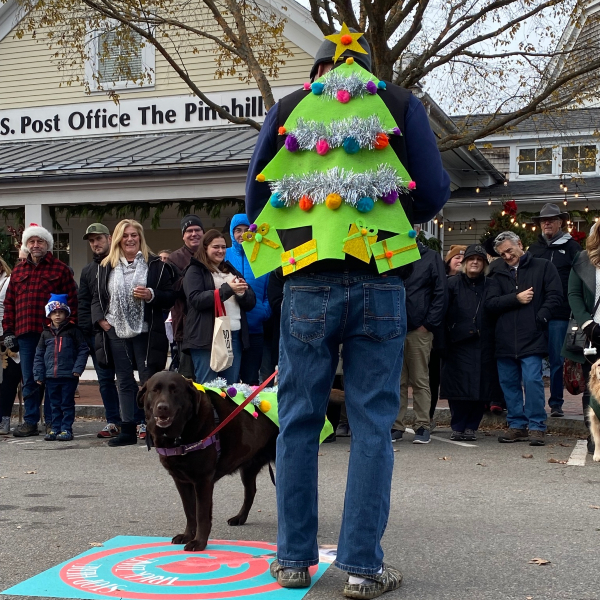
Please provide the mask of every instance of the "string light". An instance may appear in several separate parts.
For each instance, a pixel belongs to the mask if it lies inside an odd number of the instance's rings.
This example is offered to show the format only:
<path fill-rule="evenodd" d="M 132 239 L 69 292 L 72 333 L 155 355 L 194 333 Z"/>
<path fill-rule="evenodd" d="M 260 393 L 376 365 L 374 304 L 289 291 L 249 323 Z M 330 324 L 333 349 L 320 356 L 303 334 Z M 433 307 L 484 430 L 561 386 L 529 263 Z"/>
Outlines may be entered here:
<path fill-rule="evenodd" d="M 597 217 L 595 217 L 594 221 L 597 222 L 598 222 L 599 218 Z"/>
<path fill-rule="evenodd" d="M 436 218 L 438 217 L 434 218 L 433 222 L 435 223 L 433 224 L 438 224 L 438 218 Z"/>
<path fill-rule="evenodd" d="M 469 226 L 468 229 L 471 230 L 472 230 L 472 226 L 469 222 Z"/>
<path fill-rule="evenodd" d="M 579 193 L 575 193 L 574 196 L 575 198 L 579 198 Z"/>
<path fill-rule="evenodd" d="M 565 184 L 563 187 L 564 192 L 566 193 L 568 190 L 568 188 Z"/>
<path fill-rule="evenodd" d="M 480 193 L 480 188 L 478 187 L 476 187 L 475 191 L 476 193 Z"/>
<path fill-rule="evenodd" d="M 506 214 L 504 210 L 501 212 L 502 217 L 503 216 L 505 216 L 505 214 Z"/>
<path fill-rule="evenodd" d="M 585 212 L 588 212 L 589 211 L 589 207 L 586 205 L 584 209 Z"/>
<path fill-rule="evenodd" d="M 505 179 L 503 183 L 504 186 L 506 187 L 508 184 L 508 180 Z"/>
<path fill-rule="evenodd" d="M 515 218 L 513 217 L 511 217 L 510 222 L 513 223 L 515 222 Z"/>
<path fill-rule="evenodd" d="M 448 226 L 448 232 L 452 231 L 452 226 Z"/>
<path fill-rule="evenodd" d="M 444 222 L 440 223 L 439 228 L 440 226 L 440 229 L 444 227 L 444 223 L 442 223 Z"/>
<path fill-rule="evenodd" d="M 532 231 L 535 231 L 536 230 L 536 226 L 532 226 Z"/>
<path fill-rule="evenodd" d="M 492 199 L 488 200 L 488 205 L 491 206 L 492 204 L 492 200 L 490 200 Z"/>
<path fill-rule="evenodd" d="M 563 202 L 564 206 L 567 206 L 568 202 L 566 198 Z"/>
<path fill-rule="evenodd" d="M 523 223 L 522 226 L 524 228 L 526 228 L 526 223 Z"/>

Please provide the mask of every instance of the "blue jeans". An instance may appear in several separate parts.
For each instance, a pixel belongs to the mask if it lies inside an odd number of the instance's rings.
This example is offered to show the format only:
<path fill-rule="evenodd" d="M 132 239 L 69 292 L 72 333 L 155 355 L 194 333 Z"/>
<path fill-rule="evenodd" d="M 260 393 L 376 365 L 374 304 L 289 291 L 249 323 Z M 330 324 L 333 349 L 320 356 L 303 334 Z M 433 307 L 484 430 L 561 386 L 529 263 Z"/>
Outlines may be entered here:
<path fill-rule="evenodd" d="M 263 359 L 264 337 L 263 333 L 249 334 L 250 342 L 250 347 L 242 351 L 242 356 L 239 375 L 240 382 L 250 385 L 259 385 L 259 373 Z"/>
<path fill-rule="evenodd" d="M 73 377 L 61 377 L 59 378 L 47 378 L 45 391 L 46 401 L 51 405 L 52 415 L 52 430 L 57 433 L 64 431 L 72 433 L 72 428 L 75 416 L 75 400 L 74 396 L 80 379 Z"/>
<path fill-rule="evenodd" d="M 18 337 L 20 361 L 23 383 L 24 413 L 24 421 L 29 424 L 36 425 L 40 420 L 40 407 L 42 400 L 42 393 L 39 386 L 36 382 L 33 375 L 33 367 L 36 350 L 41 334 L 33 333 L 27 333 Z M 52 420 L 52 412 L 50 402 L 46 401 L 44 404 L 44 421 L 49 424 Z"/>
<path fill-rule="evenodd" d="M 550 407 L 554 407 L 561 408 L 563 404 L 563 391 L 564 387 L 563 380 L 563 369 L 564 359 L 561 355 L 562 348 L 568 327 L 568 320 L 557 320 L 550 320 L 548 324 L 548 351 L 550 367 L 550 397 L 548 403 Z"/>
<path fill-rule="evenodd" d="M 210 364 L 211 350 L 190 349 L 190 353 L 194 367 L 195 381 L 200 384 L 210 382 L 218 377 L 226 379 L 228 384 L 238 383 L 242 356 L 242 351 L 241 330 L 236 331 L 232 331 L 232 346 L 234 357 L 232 365 L 227 369 L 217 373 L 210 368 Z"/>
<path fill-rule="evenodd" d="M 95 341 L 94 336 L 90 336 L 87 340 L 91 350 L 91 358 L 98 377 L 99 389 L 105 410 L 106 419 L 107 423 L 111 423 L 117 425 L 121 422 L 119 406 L 119 398 L 117 388 L 115 382 L 115 369 L 102 368 L 97 361 L 95 351 Z"/>
<path fill-rule="evenodd" d="M 291 277 L 285 282 L 281 321 L 278 398 L 280 431 L 277 441 L 277 486 L 278 528 L 277 551 L 280 564 L 289 567 L 303 567 L 318 564 L 317 532 L 318 528 L 318 457 L 319 439 L 338 362 L 339 345 L 343 343 L 343 355 L 346 409 L 352 433 L 346 492 L 336 564 L 341 569 L 348 572 L 367 575 L 376 573 L 382 567 L 383 553 L 381 542 L 389 516 L 391 484 L 394 460 L 390 432 L 399 410 L 400 379 L 406 330 L 405 293 L 402 279 L 398 277 L 381 277 L 363 271 L 348 273 L 325 272 Z"/>
<path fill-rule="evenodd" d="M 507 412 L 507 421 L 510 428 L 546 431 L 546 419 L 544 386 L 542 376 L 542 355 L 533 355 L 518 359 L 508 358 L 497 358 L 499 378 L 506 402 Z M 525 392 L 525 401 L 523 401 L 523 387 Z"/>

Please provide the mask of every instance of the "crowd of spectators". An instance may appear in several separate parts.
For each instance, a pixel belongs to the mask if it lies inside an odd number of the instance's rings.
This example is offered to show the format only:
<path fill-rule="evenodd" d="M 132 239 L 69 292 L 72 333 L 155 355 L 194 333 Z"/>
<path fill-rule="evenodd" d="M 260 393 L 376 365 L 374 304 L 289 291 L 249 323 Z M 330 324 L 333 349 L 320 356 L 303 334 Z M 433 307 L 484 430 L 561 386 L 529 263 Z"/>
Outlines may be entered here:
<path fill-rule="evenodd" d="M 221 231 L 205 231 L 199 216 L 187 215 L 181 222 L 183 245 L 178 250 L 162 250 L 155 256 L 148 247 L 141 224 L 129 218 L 120 222 L 112 233 L 101 223 L 90 224 L 85 234 L 94 258 L 82 271 L 78 286 L 71 270 L 54 256 L 52 234 L 34 223 L 24 231 L 20 256 L 13 270 L 0 258 L 0 324 L 5 356 L 0 389 L 1 435 L 11 432 L 10 418 L 19 381 L 23 381 L 24 421 L 11 431 L 18 438 L 37 434 L 43 395 L 46 439 L 70 439 L 69 415 L 63 423 L 61 410 L 68 415 L 80 373 L 83 354 L 71 343 L 60 344 L 60 339 L 71 339 L 74 330 L 84 339 L 95 368 L 106 415 L 106 426 L 97 434 L 113 446 L 133 444 L 145 436 L 144 414 L 136 405 L 137 386 L 167 366 L 170 339 L 171 368 L 202 384 L 219 377 L 256 386 L 277 362 L 284 277 L 278 271 L 255 279 L 242 247 L 242 236 L 251 224 L 244 213 L 231 218 L 230 247 Z M 542 360 L 548 356 L 550 386 L 549 409 L 552 417 L 563 417 L 563 357 L 582 363 L 586 377 L 592 361 L 562 349 L 571 313 L 586 335 L 591 348 L 600 347 L 597 274 L 600 267 L 600 231 L 592 229 L 584 252 L 565 229 L 569 214 L 548 203 L 535 219 L 541 230 L 538 240 L 525 250 L 517 234 L 507 231 L 495 237 L 492 257 L 482 245 L 452 246 L 445 257 L 419 242 L 420 257 L 405 280 L 407 323 L 400 391 L 400 410 L 390 434 L 394 443 L 403 440 L 407 427 L 408 391 L 411 387 L 415 418 L 413 443 L 430 443 L 438 397 L 448 400 L 451 413 L 451 440 L 475 440 L 485 409 L 506 414 L 508 429 L 498 437 L 501 443 L 527 441 L 532 445 L 544 445 L 547 419 Z M 233 365 L 218 374 L 210 368 L 216 290 L 231 321 Z M 332 411 L 338 436 L 348 436 L 353 433 L 343 408 Z M 50 295 L 61 294 L 61 305 L 51 312 Z M 48 374 L 54 360 L 62 376 Z M 587 390 L 583 397 L 584 409 L 590 401 Z M 65 378 L 58 392 L 54 381 Z"/>

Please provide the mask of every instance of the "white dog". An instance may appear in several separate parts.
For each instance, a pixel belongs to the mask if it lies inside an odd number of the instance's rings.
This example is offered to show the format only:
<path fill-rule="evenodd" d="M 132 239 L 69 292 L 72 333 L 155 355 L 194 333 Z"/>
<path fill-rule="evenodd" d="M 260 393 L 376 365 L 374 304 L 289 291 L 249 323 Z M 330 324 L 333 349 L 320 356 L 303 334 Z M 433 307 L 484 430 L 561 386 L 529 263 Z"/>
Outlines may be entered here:
<path fill-rule="evenodd" d="M 593 457 L 594 462 L 600 462 L 600 420 L 591 405 L 588 409 L 588 416 L 590 423 L 590 430 L 595 446 Z M 591 394 L 590 402 L 598 404 L 600 401 L 600 359 L 592 365 L 588 386 Z"/>

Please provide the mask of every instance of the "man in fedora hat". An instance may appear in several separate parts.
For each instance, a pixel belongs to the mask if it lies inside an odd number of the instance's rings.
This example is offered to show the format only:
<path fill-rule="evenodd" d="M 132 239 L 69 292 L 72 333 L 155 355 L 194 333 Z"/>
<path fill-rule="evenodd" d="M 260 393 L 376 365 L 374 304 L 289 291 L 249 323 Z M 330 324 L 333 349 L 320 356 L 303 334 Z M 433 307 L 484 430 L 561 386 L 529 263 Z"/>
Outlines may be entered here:
<path fill-rule="evenodd" d="M 579 243 L 574 240 L 566 230 L 569 213 L 561 212 L 557 204 L 547 203 L 542 208 L 539 215 L 531 219 L 539 226 L 541 232 L 537 241 L 529 246 L 529 251 L 534 257 L 547 259 L 552 262 L 559 272 L 563 289 L 563 299 L 562 304 L 548 324 L 548 351 L 550 366 L 550 397 L 548 402 L 551 410 L 551 416 L 556 417 L 565 416 L 562 409 L 563 401 L 563 366 L 564 358 L 560 355 L 567 329 L 570 312 L 568 300 L 568 282 L 572 264 L 575 257 L 582 249 Z"/>

